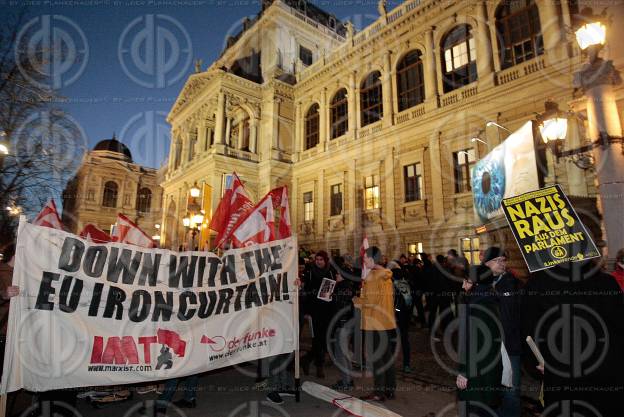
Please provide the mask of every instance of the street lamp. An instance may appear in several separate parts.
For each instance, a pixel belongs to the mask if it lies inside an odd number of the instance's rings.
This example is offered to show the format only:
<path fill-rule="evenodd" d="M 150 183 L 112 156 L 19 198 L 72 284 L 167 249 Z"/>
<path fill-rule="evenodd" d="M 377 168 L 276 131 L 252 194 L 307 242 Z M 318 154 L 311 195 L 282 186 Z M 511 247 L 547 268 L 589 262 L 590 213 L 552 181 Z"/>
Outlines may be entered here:
<path fill-rule="evenodd" d="M 596 168 L 604 229 L 606 233 L 608 255 L 612 260 L 620 248 L 624 247 L 624 198 L 613 198 L 624 194 L 624 142 L 622 138 L 622 128 L 613 87 L 622 83 L 619 71 L 615 68 L 612 61 L 601 58 L 599 53 L 606 41 L 607 20 L 605 15 L 595 17 L 590 8 L 585 8 L 581 13 L 588 22 L 576 31 L 576 38 L 579 46 L 588 57 L 588 61 L 574 76 L 574 87 L 583 91 L 587 100 L 588 135 L 593 143 L 580 149 L 592 150 Z M 620 143 L 620 149 L 616 149 L 615 143 Z"/>
<path fill-rule="evenodd" d="M 191 197 L 194 198 L 196 198 L 200 196 L 200 190 L 196 182 L 195 182 L 192 187 L 191 187 L 189 192 Z"/>

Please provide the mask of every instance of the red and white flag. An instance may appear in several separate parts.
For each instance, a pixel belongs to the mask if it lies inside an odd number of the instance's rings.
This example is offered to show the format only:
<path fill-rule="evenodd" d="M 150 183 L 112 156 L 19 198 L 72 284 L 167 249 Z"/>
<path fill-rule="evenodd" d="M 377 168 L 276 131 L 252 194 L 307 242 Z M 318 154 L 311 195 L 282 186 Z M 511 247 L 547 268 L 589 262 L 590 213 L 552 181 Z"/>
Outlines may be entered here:
<path fill-rule="evenodd" d="M 361 277 L 363 281 L 368 274 L 369 270 L 364 264 L 364 256 L 366 252 L 366 251 L 369 247 L 369 243 L 366 234 L 365 234 L 363 238 L 363 240 L 362 244 L 360 248 L 361 272 Z"/>
<path fill-rule="evenodd" d="M 45 227 L 48 227 L 60 230 L 64 230 L 59 216 L 57 210 L 55 203 L 52 198 L 43 208 L 34 220 L 32 224 Z"/>
<path fill-rule="evenodd" d="M 286 186 L 282 186 L 274 189 L 269 194 L 271 195 L 273 202 L 273 208 L 275 209 L 279 208 L 280 212 L 280 219 L 278 229 L 277 239 L 283 239 L 291 236 L 292 232 L 289 209 L 288 190 Z"/>
<path fill-rule="evenodd" d="M 270 192 L 244 217 L 235 225 L 231 233 L 232 243 L 234 247 L 242 247 L 254 244 L 265 243 L 274 240 L 275 236 L 274 229 L 274 215 L 272 198 Z"/>
<path fill-rule="evenodd" d="M 78 236 L 92 242 L 97 243 L 106 243 L 112 241 L 112 237 L 108 234 L 92 224 L 86 224 Z"/>
<path fill-rule="evenodd" d="M 119 213 L 117 219 L 117 226 L 111 239 L 116 242 L 125 243 L 148 248 L 153 248 L 157 246 L 152 239 L 133 222 L 121 213 Z"/>
<path fill-rule="evenodd" d="M 234 172 L 226 184 L 226 190 L 215 211 L 210 221 L 209 228 L 217 232 L 215 240 L 215 248 L 221 247 L 229 237 L 238 221 L 253 209 L 254 205 L 246 191 L 241 181 Z"/>

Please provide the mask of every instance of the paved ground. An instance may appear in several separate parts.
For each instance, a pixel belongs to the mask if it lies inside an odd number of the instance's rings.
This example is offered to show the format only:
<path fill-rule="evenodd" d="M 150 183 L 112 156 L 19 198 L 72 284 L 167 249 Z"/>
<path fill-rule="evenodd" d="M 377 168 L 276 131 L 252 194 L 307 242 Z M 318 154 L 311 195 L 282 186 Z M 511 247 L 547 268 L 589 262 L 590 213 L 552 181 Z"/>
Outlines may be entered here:
<path fill-rule="evenodd" d="M 202 375 L 197 401 L 197 408 L 180 410 L 172 407 L 168 410 L 167 416 L 190 417 L 341 417 L 348 415 L 332 405 L 302 393 L 300 402 L 296 403 L 293 397 L 285 397 L 282 405 L 272 404 L 266 400 L 266 389 L 255 387 L 255 367 L 252 363 L 238 368 L 228 368 Z M 425 416 L 448 417 L 456 415 L 455 404 L 454 376 L 440 365 L 450 361 L 444 350 L 442 342 L 434 343 L 433 350 L 426 331 L 415 328 L 411 335 L 412 347 L 412 373 L 397 372 L 398 382 L 396 399 L 384 402 L 383 406 L 403 416 L 418 417 Z M 96 410 L 84 400 L 79 400 L 77 405 L 78 417 L 139 417 L 142 404 L 157 398 L 155 393 L 140 395 L 135 393 L 132 399 Z M 15 400 L 9 401 L 10 409 L 8 415 L 17 416 L 23 415 L 32 398 L 26 393 L 20 393 Z M 326 385 L 330 385 L 338 379 L 338 372 L 332 365 L 326 369 L 326 379 L 321 379 L 311 376 L 302 378 Z M 372 382 L 371 377 L 361 377 L 356 379 L 356 387 L 351 395 L 357 396 L 364 395 Z M 523 378 L 524 394 L 535 399 L 539 387 L 534 380 L 527 377 Z M 529 416 L 534 414 L 526 407 L 524 415 Z M 531 400 L 525 399 L 525 405 L 531 405 Z M 181 398 L 182 393 L 178 393 L 174 399 Z M 46 417 L 51 417 L 51 413 L 47 413 Z M 313 365 L 311 375 L 315 369 Z"/>

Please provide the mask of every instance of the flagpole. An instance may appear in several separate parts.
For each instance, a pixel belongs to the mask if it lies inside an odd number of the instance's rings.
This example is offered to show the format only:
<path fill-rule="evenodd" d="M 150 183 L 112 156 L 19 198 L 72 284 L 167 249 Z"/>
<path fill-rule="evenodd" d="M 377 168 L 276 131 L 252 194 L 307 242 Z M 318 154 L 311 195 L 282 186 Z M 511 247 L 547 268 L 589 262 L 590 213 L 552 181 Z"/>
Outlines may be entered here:
<path fill-rule="evenodd" d="M 300 374 L 300 357 L 299 334 L 299 287 L 297 284 L 295 287 L 295 291 L 294 314 L 294 320 L 295 354 L 295 398 L 296 402 L 300 402 L 301 385 Z M 297 280 L 299 280 L 298 250 L 297 239 L 295 236 L 293 239 L 293 245 L 297 254 L 296 258 L 297 260 Z"/>

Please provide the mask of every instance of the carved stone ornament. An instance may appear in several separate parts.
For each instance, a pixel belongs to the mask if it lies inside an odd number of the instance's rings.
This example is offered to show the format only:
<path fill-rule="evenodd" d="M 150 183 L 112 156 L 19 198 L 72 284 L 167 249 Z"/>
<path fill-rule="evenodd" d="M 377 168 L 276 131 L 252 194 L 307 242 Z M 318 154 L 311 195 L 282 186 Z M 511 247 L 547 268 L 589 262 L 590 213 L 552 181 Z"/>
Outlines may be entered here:
<path fill-rule="evenodd" d="M 343 230 L 345 226 L 344 221 L 344 216 L 340 215 L 342 216 L 336 216 L 332 217 L 327 220 L 328 224 L 328 231 L 333 232 Z"/>
<path fill-rule="evenodd" d="M 472 195 L 468 195 L 466 196 L 456 197 L 454 200 L 454 209 L 455 213 L 459 214 L 460 213 L 465 213 L 472 209 L 473 203 Z"/>
<path fill-rule="evenodd" d="M 409 206 L 403 207 L 402 212 L 402 221 L 418 221 L 426 219 L 427 217 L 426 209 L 421 205 L 417 205 L 415 206 Z"/>
<path fill-rule="evenodd" d="M 314 234 L 314 223 L 312 222 L 305 222 L 301 224 L 300 225 L 300 233 L 304 234 L 305 235 L 309 235 Z"/>
<path fill-rule="evenodd" d="M 362 219 L 365 223 L 372 224 L 382 224 L 382 220 L 381 213 L 379 209 L 376 209 L 372 210 L 367 210 L 362 212 Z"/>
<path fill-rule="evenodd" d="M 193 77 L 188 81 L 183 90 L 177 99 L 172 110 L 172 114 L 178 113 L 181 109 L 183 107 L 194 99 L 204 88 L 210 81 L 211 77 L 203 75 Z"/>

